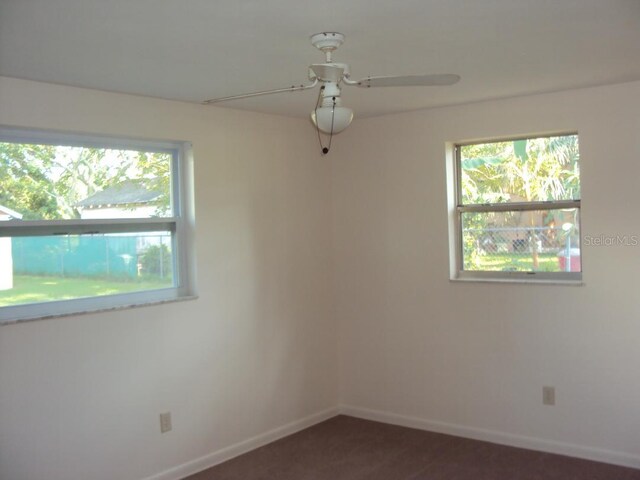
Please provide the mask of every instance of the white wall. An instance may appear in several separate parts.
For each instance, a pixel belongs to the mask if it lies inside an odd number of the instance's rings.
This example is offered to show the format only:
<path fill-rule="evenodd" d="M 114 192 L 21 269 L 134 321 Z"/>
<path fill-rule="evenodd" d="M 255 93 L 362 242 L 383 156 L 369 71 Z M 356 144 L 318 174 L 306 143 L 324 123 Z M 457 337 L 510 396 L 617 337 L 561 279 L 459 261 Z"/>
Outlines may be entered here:
<path fill-rule="evenodd" d="M 640 82 L 618 85 L 496 101 L 359 120 L 350 127 L 350 138 L 333 156 L 335 307 L 340 330 L 342 400 L 350 413 L 512 443 L 608 460 L 640 467 L 640 305 L 638 301 L 640 246 L 583 247 L 584 287 L 449 282 L 449 266 L 445 144 L 451 142 L 529 134 L 579 131 L 581 149 L 582 235 L 640 235 L 638 197 L 640 169 Z M 542 406 L 542 385 L 556 386 L 556 407 Z"/>
<path fill-rule="evenodd" d="M 307 122 L 217 108 L 0 78 L 0 125 L 194 142 L 197 278 L 198 300 L 108 313 L 66 317 L 0 327 L 0 478 L 8 480 L 88 480 L 139 479 L 151 476 L 337 405 L 335 327 L 331 312 L 330 211 L 330 167 L 317 154 L 316 137 Z M 160 436 L 158 413 L 172 411 L 174 431 Z"/>

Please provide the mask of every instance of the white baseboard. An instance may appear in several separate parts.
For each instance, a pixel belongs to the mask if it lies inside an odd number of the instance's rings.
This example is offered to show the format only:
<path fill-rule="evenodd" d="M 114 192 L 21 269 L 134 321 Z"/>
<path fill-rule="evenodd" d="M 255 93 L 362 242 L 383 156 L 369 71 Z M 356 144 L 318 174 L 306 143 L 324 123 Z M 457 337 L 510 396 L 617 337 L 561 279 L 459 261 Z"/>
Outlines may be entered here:
<path fill-rule="evenodd" d="M 394 413 L 344 405 L 339 410 L 341 414 L 369 420 L 424 430 L 480 440 L 505 445 L 564 455 L 613 464 L 633 468 L 640 468 L 640 456 L 628 453 L 595 448 L 562 442 L 506 433 L 498 431 L 484 429 L 401 415 Z"/>
<path fill-rule="evenodd" d="M 292 422 L 255 436 L 204 456 L 146 478 L 143 480 L 179 480 L 226 461 L 245 453 L 302 430 L 340 414 L 338 408 L 331 408 Z"/>

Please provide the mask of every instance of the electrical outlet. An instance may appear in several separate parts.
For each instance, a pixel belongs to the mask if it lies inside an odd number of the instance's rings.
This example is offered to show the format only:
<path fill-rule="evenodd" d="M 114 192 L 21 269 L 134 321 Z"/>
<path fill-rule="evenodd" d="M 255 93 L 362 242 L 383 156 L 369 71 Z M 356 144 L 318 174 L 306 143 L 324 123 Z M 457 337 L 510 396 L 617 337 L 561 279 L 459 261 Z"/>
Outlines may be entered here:
<path fill-rule="evenodd" d="M 171 431 L 172 429 L 171 413 L 170 412 L 160 413 L 160 429 L 161 433 L 165 433 Z"/>
<path fill-rule="evenodd" d="M 551 386 L 543 386 L 543 404 L 546 405 L 555 405 L 555 387 Z"/>

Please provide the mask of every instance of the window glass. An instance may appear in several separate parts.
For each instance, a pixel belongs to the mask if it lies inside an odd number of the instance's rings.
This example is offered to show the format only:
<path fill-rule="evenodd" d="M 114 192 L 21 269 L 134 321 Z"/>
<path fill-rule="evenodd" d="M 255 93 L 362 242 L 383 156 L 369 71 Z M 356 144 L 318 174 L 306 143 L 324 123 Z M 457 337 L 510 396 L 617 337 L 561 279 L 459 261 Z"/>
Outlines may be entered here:
<path fill-rule="evenodd" d="M 0 322 L 158 301 L 188 295 L 186 236 L 179 203 L 186 187 L 180 181 L 182 144 L 122 141 L 110 139 L 57 136 L 47 133 L 0 130 Z"/>
<path fill-rule="evenodd" d="M 460 166 L 461 198 L 462 204 L 473 204 L 546 201 L 580 199 L 578 135 L 563 136 L 549 137 L 466 145 L 460 147 Z"/>
<path fill-rule="evenodd" d="M 107 218 L 143 218 L 172 216 L 171 195 L 171 154 L 154 152 L 70 146 L 28 144 L 2 142 L 0 146 L 0 204 L 20 213 L 22 220 L 88 219 Z"/>
<path fill-rule="evenodd" d="M 577 272 L 581 271 L 580 258 L 580 241 L 577 209 L 511 211 L 501 212 L 463 212 L 462 217 L 463 269 L 473 271 L 536 272 Z"/>
<path fill-rule="evenodd" d="M 541 279 L 558 278 L 573 280 L 581 279 L 582 268 L 580 242 L 580 197 L 579 144 L 577 135 L 559 135 L 555 136 L 509 140 L 460 145 L 456 146 L 456 186 L 457 196 L 456 219 L 456 278 L 499 279 L 502 273 L 504 279 L 525 278 L 532 280 L 537 273 Z"/>
<path fill-rule="evenodd" d="M 138 232 L 117 234 L 36 236 L 1 239 L 10 242 L 11 256 L 13 271 L 12 287 L 0 291 L 0 306 L 16 305 L 136 292 L 173 287 L 173 261 L 171 245 L 171 232 Z"/>

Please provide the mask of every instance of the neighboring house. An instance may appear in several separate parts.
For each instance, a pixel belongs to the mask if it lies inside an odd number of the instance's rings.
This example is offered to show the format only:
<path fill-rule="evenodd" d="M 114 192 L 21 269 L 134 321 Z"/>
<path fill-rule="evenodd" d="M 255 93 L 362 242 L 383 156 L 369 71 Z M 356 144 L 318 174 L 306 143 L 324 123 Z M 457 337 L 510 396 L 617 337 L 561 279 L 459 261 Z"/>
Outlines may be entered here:
<path fill-rule="evenodd" d="M 149 190 L 132 181 L 125 181 L 96 193 L 76 203 L 82 219 L 147 218 L 156 215 L 162 192 Z"/>
<path fill-rule="evenodd" d="M 99 219 L 148 218 L 158 215 L 162 192 L 155 190 L 149 190 L 133 181 L 125 181 L 94 194 L 82 200 L 75 205 L 78 209 L 82 219 Z M 171 238 L 169 233 L 165 234 L 161 232 L 155 232 L 139 233 L 110 234 L 114 236 L 136 236 L 136 250 L 138 255 L 142 254 L 149 246 L 163 244 L 170 248 Z"/>
<path fill-rule="evenodd" d="M 13 267 L 12 246 L 11 237 L 0 237 L 0 290 L 7 290 L 13 288 Z M 0 204 L 0 221 L 17 220 L 22 220 L 22 215 L 21 214 Z"/>

